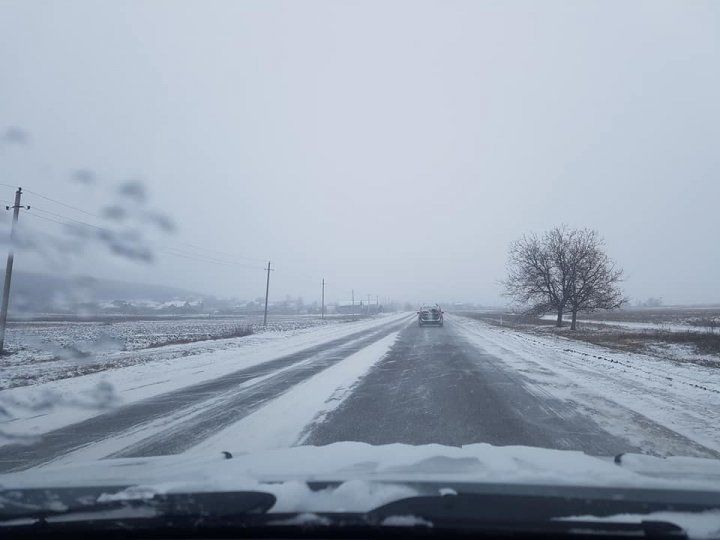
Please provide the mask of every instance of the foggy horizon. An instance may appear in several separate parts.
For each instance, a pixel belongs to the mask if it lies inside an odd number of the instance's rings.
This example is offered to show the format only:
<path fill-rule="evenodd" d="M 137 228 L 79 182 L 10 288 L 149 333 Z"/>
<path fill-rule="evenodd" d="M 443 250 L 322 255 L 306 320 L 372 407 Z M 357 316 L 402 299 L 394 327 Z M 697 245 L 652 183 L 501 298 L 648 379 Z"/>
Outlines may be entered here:
<path fill-rule="evenodd" d="M 273 262 L 269 298 L 301 297 L 309 304 L 320 299 L 321 280 L 325 278 L 327 303 L 376 296 L 401 302 L 469 302 L 495 306 L 508 304 L 501 287 L 510 243 L 525 234 L 540 233 L 559 225 L 595 229 L 604 239 L 608 255 L 626 271 L 623 289 L 633 302 L 661 296 L 666 304 L 720 304 L 720 251 L 716 248 L 720 189 L 720 5 L 712 3 L 634 2 L 607 9 L 603 3 L 357 2 L 201 2 L 47 3 L 3 1 L 0 23 L 0 104 L 0 199 L 7 205 L 19 185 L 24 191 L 20 224 L 33 238 L 62 236 L 62 223 L 72 219 L 99 230 L 114 221 L 107 209 L 119 208 L 147 228 L 153 264 L 95 247 L 54 266 L 34 252 L 17 250 L 15 271 L 85 274 L 100 278 L 177 287 L 204 294 L 251 300 L 264 295 L 266 261 Z M 3 212 L 0 228 L 9 232 L 11 212 Z M 174 233 L 164 230 L 164 215 L 174 223 Z"/>

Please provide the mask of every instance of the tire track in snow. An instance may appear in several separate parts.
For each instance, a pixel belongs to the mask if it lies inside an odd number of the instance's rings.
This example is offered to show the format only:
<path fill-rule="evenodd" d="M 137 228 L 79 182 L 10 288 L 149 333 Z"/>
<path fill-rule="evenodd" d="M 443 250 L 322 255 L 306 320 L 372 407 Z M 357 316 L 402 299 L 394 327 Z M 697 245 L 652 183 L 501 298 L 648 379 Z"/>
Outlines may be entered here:
<path fill-rule="evenodd" d="M 368 336 L 320 353 L 271 377 L 264 378 L 257 383 L 238 392 L 229 392 L 225 399 L 213 400 L 212 405 L 198 413 L 158 433 L 107 456 L 109 458 L 143 457 L 181 453 L 189 449 L 261 408 L 267 403 L 321 372 L 339 363 L 351 355 L 384 338 L 407 324 L 407 319 L 372 333 Z"/>

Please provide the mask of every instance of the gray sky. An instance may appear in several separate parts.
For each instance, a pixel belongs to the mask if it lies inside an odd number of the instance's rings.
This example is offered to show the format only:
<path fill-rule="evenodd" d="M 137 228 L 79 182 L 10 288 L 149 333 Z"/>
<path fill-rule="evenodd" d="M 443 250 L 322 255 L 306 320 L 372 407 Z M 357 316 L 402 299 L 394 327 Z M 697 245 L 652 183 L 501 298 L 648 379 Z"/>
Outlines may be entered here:
<path fill-rule="evenodd" d="M 327 278 L 329 300 L 349 299 L 350 291 L 400 299 L 499 302 L 508 243 L 525 232 L 542 231 L 560 223 L 600 230 L 611 256 L 627 271 L 626 293 L 635 299 L 661 295 L 669 303 L 720 302 L 720 2 L 464 2 L 136 1 L 46 2 L 0 1 L 0 132 L 17 125 L 29 134 L 29 143 L 0 145 L 0 180 L 97 213 L 115 184 L 135 179 L 146 183 L 151 207 L 171 215 L 178 228 L 173 236 L 154 238 L 156 248 L 174 246 L 198 254 L 189 244 L 273 262 L 272 292 L 318 300 L 320 278 Z M 130 264 L 89 251 L 77 265 L 98 275 L 179 286 L 210 293 L 251 298 L 264 294 L 263 262 L 236 259 L 248 267 L 220 265 L 173 256 L 161 250 L 153 266 Z M 27 194 L 25 202 L 60 215 L 97 224 L 96 218 Z M 93 170 L 100 184 L 93 187 L 68 180 L 78 168 Z M 39 231 L 57 229 L 55 222 L 23 216 L 22 220 Z M 32 256 L 18 259 L 17 268 L 36 271 L 44 265 Z M 3 201 L 12 198 L 12 188 L 0 187 Z"/>

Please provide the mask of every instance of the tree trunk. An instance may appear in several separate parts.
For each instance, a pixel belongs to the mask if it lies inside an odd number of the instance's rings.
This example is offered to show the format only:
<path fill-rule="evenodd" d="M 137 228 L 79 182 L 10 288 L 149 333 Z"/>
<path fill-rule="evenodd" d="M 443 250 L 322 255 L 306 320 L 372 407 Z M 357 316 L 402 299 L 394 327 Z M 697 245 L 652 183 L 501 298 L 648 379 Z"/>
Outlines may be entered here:
<path fill-rule="evenodd" d="M 558 308 L 557 316 L 556 327 L 562 327 L 563 313 L 563 308 Z"/>
<path fill-rule="evenodd" d="M 576 330 L 577 310 L 573 309 L 572 313 L 571 330 Z"/>

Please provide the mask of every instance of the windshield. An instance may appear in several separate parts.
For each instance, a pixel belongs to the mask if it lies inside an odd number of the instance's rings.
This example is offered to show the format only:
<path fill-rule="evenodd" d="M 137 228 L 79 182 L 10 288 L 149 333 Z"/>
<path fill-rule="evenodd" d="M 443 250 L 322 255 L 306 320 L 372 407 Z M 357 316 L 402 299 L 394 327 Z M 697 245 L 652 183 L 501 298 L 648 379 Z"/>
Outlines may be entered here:
<path fill-rule="evenodd" d="M 4 290 L 0 318 L 0 485 L 7 489 L 103 486 L 103 495 L 252 490 L 274 496 L 247 503 L 266 512 L 368 511 L 420 492 L 414 482 L 430 482 L 445 494 L 512 486 L 512 496 L 547 497 L 526 486 L 647 490 L 675 503 L 691 501 L 687 491 L 717 492 L 720 481 L 720 257 L 717 234 L 720 223 L 720 5 L 716 2 L 433 1 L 73 1 L 1 0 L 0 5 L 0 252 Z M 323 499 L 303 483 L 311 478 L 334 483 Z M 720 515 L 710 514 L 707 535 L 720 534 Z M 639 514 L 638 508 L 615 508 L 598 517 Z M 283 482 L 302 483 L 291 499 Z"/>

